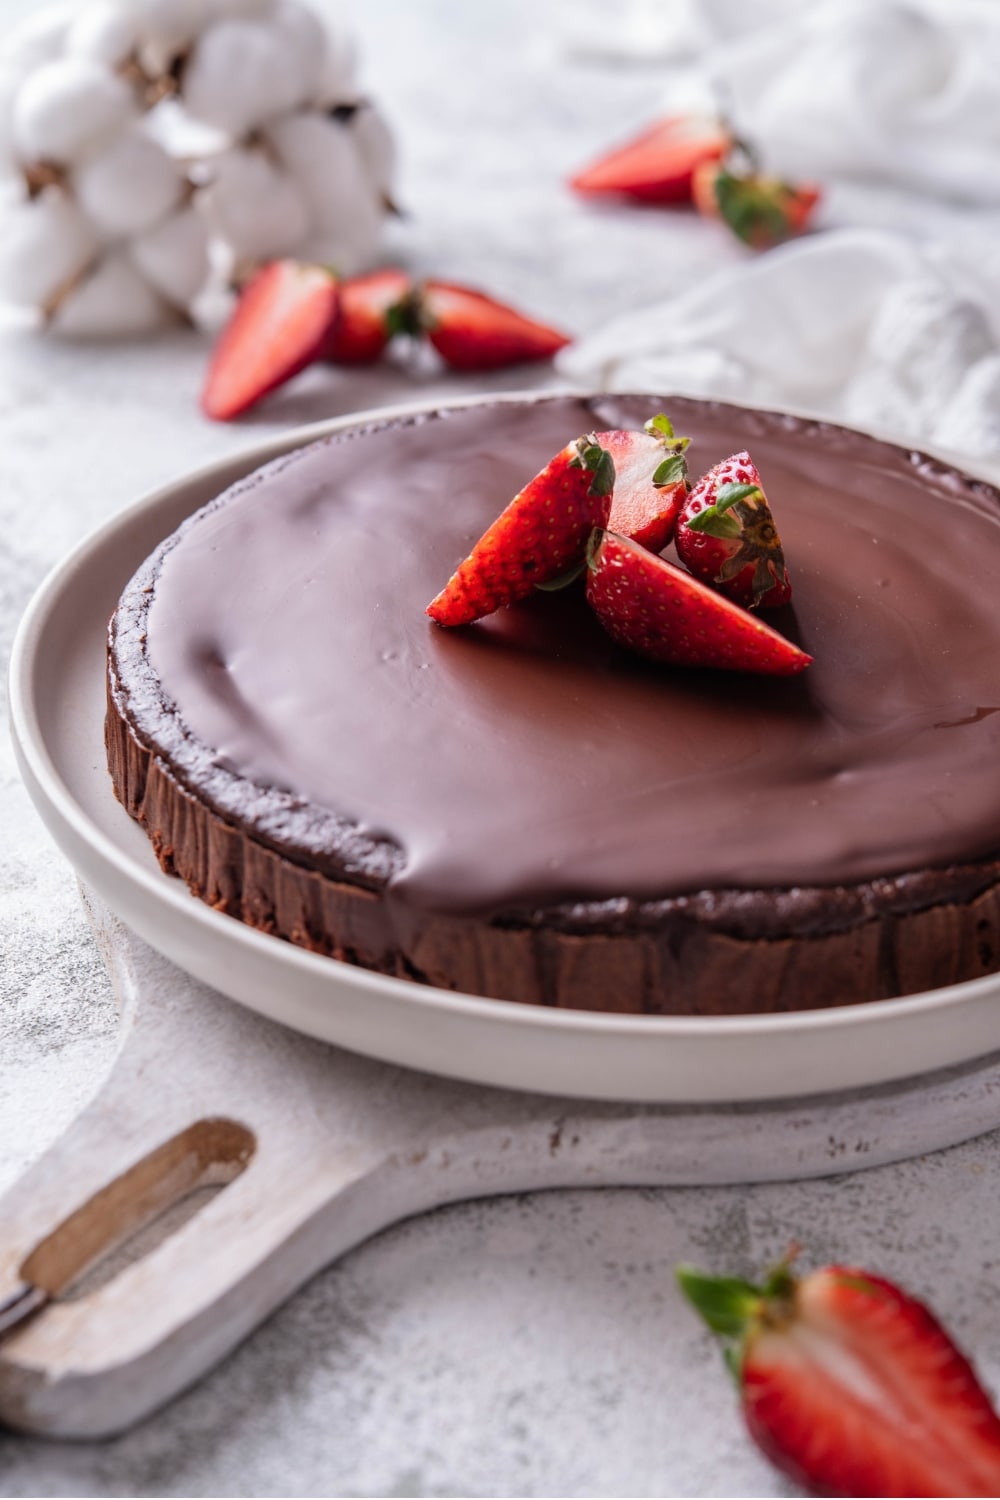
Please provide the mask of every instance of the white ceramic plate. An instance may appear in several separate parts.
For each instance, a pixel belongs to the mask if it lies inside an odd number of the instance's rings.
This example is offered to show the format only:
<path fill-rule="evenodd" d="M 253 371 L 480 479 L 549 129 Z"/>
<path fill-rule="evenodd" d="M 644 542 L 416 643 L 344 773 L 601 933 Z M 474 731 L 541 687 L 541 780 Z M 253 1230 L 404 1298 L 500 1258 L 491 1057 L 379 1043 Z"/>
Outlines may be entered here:
<path fill-rule="evenodd" d="M 53 836 L 79 873 L 143 939 L 186 970 L 243 1004 L 297 1030 L 373 1057 L 473 1082 L 590 1098 L 673 1102 L 754 1100 L 843 1090 L 926 1073 L 1000 1049 L 1000 976 L 900 999 L 823 1011 L 745 1018 L 645 1018 L 563 1012 L 466 996 L 377 975 L 294 947 L 213 911 L 160 871 L 146 837 L 115 800 L 105 764 L 103 734 L 106 624 L 123 587 L 141 560 L 193 510 L 259 464 L 328 432 L 393 413 L 383 410 L 300 429 L 184 478 L 141 501 L 87 539 L 42 585 L 21 623 L 11 663 L 11 707 L 15 744 L 26 785 Z"/>

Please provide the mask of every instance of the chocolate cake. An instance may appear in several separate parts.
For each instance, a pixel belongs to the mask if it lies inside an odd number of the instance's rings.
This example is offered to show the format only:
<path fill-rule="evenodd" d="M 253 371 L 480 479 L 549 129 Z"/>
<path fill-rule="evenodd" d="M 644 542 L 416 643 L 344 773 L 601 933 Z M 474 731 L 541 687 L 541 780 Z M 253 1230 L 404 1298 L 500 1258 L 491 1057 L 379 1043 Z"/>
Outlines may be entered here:
<path fill-rule="evenodd" d="M 919 991 L 1000 969 L 1000 493 L 920 454 L 815 422 L 672 397 L 503 401 L 394 419 L 338 433 L 261 469 L 192 516 L 145 562 L 125 591 L 110 627 L 107 754 L 117 796 L 146 829 L 162 865 L 218 910 L 297 944 L 379 971 L 508 1001 L 618 1012 L 718 1014 L 823 1007 Z M 458 631 L 437 628 L 423 611 L 469 547 L 523 483 L 569 440 L 587 430 L 637 425 L 662 408 L 691 439 L 692 474 L 745 447 L 754 454 L 782 532 L 795 600 L 771 619 L 816 658 L 800 678 L 774 679 L 660 667 L 631 656 L 606 637 L 576 592 L 539 596 Z"/>

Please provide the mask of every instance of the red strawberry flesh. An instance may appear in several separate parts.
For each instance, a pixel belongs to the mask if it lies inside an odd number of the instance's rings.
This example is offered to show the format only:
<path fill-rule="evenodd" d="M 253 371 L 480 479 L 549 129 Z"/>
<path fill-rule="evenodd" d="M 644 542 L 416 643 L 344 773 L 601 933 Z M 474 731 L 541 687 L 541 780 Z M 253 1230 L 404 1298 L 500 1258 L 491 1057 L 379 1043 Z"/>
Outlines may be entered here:
<path fill-rule="evenodd" d="M 243 291 L 233 315 L 220 336 L 212 355 L 201 401 L 204 414 L 216 420 L 231 420 L 322 356 L 337 314 L 339 293 L 336 278 L 325 267 L 282 261 L 268 264 L 252 278 Z"/>
<path fill-rule="evenodd" d="M 519 492 L 471 550 L 438 596 L 427 606 L 427 612 L 439 625 L 454 626 L 467 624 L 531 594 L 536 587 L 556 579 L 582 562 L 592 530 L 607 523 L 615 474 L 612 461 L 592 436 L 569 444 L 544 469 Z"/>
<path fill-rule="evenodd" d="M 341 281 L 338 312 L 324 357 L 335 363 L 345 365 L 361 365 L 373 363 L 380 357 L 393 335 L 400 331 L 409 294 L 412 289 L 412 279 L 404 270 L 389 268 Z"/>
<path fill-rule="evenodd" d="M 728 150 L 731 142 L 728 133 L 715 121 L 694 116 L 672 116 L 655 123 L 629 142 L 601 157 L 571 178 L 570 185 L 579 193 L 586 195 L 620 194 L 645 202 L 669 204 L 691 202 L 693 174 L 701 162 L 719 160 Z"/>
<path fill-rule="evenodd" d="M 658 662 L 775 675 L 795 675 L 811 664 L 811 657 L 754 616 L 677 567 L 626 538 L 606 532 L 591 546 L 586 587 L 587 600 L 610 635 L 624 647 Z"/>
<path fill-rule="evenodd" d="M 473 289 L 437 281 L 428 281 L 423 287 L 421 297 L 421 319 L 429 341 L 449 366 L 460 371 L 478 371 L 549 359 L 570 341 L 567 335 Z"/>
<path fill-rule="evenodd" d="M 677 517 L 687 496 L 687 488 L 683 460 L 672 467 L 677 476 L 672 482 L 658 485 L 653 482 L 668 456 L 662 441 L 649 432 L 613 430 L 598 434 L 598 440 L 614 459 L 616 481 L 608 529 L 633 540 L 654 552 L 659 552 L 671 541 Z"/>
<path fill-rule="evenodd" d="M 1000 1493 L 1000 1421 L 973 1370 L 931 1311 L 891 1282 L 861 1270 L 834 1265 L 798 1280 L 780 1266 L 763 1288 L 681 1270 L 682 1287 L 716 1331 L 743 1341 L 738 1373 L 745 1417 L 752 1437 L 778 1467 L 802 1484 L 828 1494 L 858 1496 L 991 1496 Z M 728 1295 L 733 1316 L 720 1315 Z"/>

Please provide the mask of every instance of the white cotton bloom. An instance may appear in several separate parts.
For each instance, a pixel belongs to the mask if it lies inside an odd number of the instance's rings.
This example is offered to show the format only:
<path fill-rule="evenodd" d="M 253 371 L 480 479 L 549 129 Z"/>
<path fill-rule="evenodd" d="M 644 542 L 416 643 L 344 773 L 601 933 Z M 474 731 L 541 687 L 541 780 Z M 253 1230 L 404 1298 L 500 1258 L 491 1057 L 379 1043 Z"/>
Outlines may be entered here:
<path fill-rule="evenodd" d="M 240 19 L 259 19 L 267 17 L 274 9 L 275 0 L 203 0 L 203 8 L 206 18 L 205 27 L 221 20 Z"/>
<path fill-rule="evenodd" d="M 101 0 L 101 3 L 88 4 L 76 15 L 66 35 L 65 50 L 70 55 L 85 57 L 113 68 L 118 67 L 137 51 L 140 44 L 140 33 L 136 18 L 120 0 Z"/>
<path fill-rule="evenodd" d="M 145 42 L 161 48 L 172 57 L 187 50 L 199 35 L 209 19 L 202 0 L 123 0 L 123 6 L 137 32 Z"/>
<path fill-rule="evenodd" d="M 354 102 L 358 96 L 356 77 L 357 67 L 357 50 L 354 34 L 335 10 L 332 17 L 326 15 L 326 45 L 322 72 L 316 98 L 318 105 L 332 106 Z"/>
<path fill-rule="evenodd" d="M 340 229 L 345 221 L 362 220 L 367 229 L 373 218 L 372 206 L 375 196 L 350 129 L 351 120 L 342 121 L 314 111 L 304 111 L 275 122 L 263 134 L 283 165 L 291 174 L 307 201 L 315 228 L 323 232 Z M 382 215 L 379 209 L 374 215 L 376 232 Z"/>
<path fill-rule="evenodd" d="M 78 6 L 73 3 L 51 6 L 45 5 L 35 11 L 3 37 L 3 63 L 23 78 L 45 63 L 62 55 L 67 35 L 74 18 L 78 13 Z"/>
<path fill-rule="evenodd" d="M 396 170 L 397 156 L 394 138 L 383 116 L 374 105 L 364 102 L 348 120 L 348 127 L 370 182 L 385 198 L 391 198 Z"/>
<path fill-rule="evenodd" d="M 73 172 L 72 185 L 80 205 L 102 233 L 113 238 L 138 234 L 150 228 L 174 209 L 183 194 L 185 182 L 180 169 L 160 144 L 136 127 L 120 133 L 99 155 L 92 156 Z"/>
<path fill-rule="evenodd" d="M 98 250 L 98 238 L 95 230 L 72 199 L 61 188 L 49 188 L 35 198 L 6 207 L 0 219 L 0 297 L 22 306 L 43 306 L 68 282 L 85 270 Z"/>
<path fill-rule="evenodd" d="M 243 138 L 266 120 L 291 110 L 304 98 L 310 79 L 298 45 L 291 35 L 268 21 L 238 20 L 223 21 L 209 28 L 200 39 L 186 67 L 183 80 L 183 98 L 186 108 L 198 119 L 224 130 L 235 139 Z"/>
<path fill-rule="evenodd" d="M 302 257 L 332 263 L 343 274 L 353 274 L 367 263 L 376 245 L 385 211 L 382 192 L 370 181 L 350 130 L 350 123 L 309 110 L 274 123 L 264 135 L 306 199 L 312 220 L 311 232 L 298 248 Z"/>
<path fill-rule="evenodd" d="M 261 260 L 292 253 L 310 229 L 310 215 L 305 197 L 289 174 L 280 170 L 259 150 L 232 149 L 212 163 L 213 180 L 198 194 L 199 204 L 207 215 L 210 226 L 227 244 L 237 259 Z"/>
<path fill-rule="evenodd" d="M 55 331 L 66 336 L 88 338 L 107 338 L 128 337 L 156 330 L 173 322 L 177 316 L 147 281 L 122 248 L 104 254 L 91 273 L 60 302 L 48 325 Z"/>
<path fill-rule="evenodd" d="M 210 273 L 209 234 L 207 223 L 192 205 L 187 205 L 130 243 L 129 252 L 145 278 L 173 305 L 180 308 L 187 308 L 204 287 Z"/>
<path fill-rule="evenodd" d="M 328 43 L 326 30 L 316 13 L 300 0 L 275 0 L 271 23 L 296 61 L 301 79 L 301 89 L 295 103 L 299 104 L 316 102 L 323 81 Z"/>
<path fill-rule="evenodd" d="M 14 103 L 22 81 L 21 76 L 11 69 L 4 67 L 0 70 L 0 178 L 15 175 L 20 169 L 13 137 L 13 115 Z"/>
<path fill-rule="evenodd" d="M 19 158 L 25 165 L 40 161 L 72 165 L 123 127 L 136 112 L 132 92 L 126 82 L 100 63 L 83 57 L 64 57 L 44 64 L 26 78 L 14 99 L 11 121 L 14 147 Z"/>

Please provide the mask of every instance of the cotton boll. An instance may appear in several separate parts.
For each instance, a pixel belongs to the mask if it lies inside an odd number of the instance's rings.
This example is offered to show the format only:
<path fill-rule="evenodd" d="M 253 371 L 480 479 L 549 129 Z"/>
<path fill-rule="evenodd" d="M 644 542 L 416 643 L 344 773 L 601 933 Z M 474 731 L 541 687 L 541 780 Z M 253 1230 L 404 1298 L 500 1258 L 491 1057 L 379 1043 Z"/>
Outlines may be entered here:
<path fill-rule="evenodd" d="M 313 112 L 306 112 L 281 119 L 268 129 L 265 136 L 307 200 L 314 227 L 306 243 L 309 258 L 328 259 L 347 275 L 364 265 L 376 243 L 385 213 L 381 193 L 369 180 L 347 123 Z"/>
<path fill-rule="evenodd" d="M 330 106 L 353 102 L 359 93 L 356 82 L 357 58 L 355 41 L 351 30 L 335 12 L 326 29 L 326 44 L 322 72 L 315 100 L 321 105 Z"/>
<path fill-rule="evenodd" d="M 214 179 L 197 197 L 210 225 L 224 240 L 238 259 L 263 260 L 291 252 L 310 230 L 310 215 L 305 196 L 287 172 L 281 171 L 258 150 L 232 150 L 213 163 Z"/>
<path fill-rule="evenodd" d="M 42 161 L 68 165 L 80 159 L 123 126 L 136 113 L 132 93 L 127 84 L 104 65 L 84 57 L 65 57 L 45 64 L 26 78 L 14 101 L 12 116 L 13 143 L 19 159 L 26 164 Z"/>
<path fill-rule="evenodd" d="M 113 0 L 104 0 L 104 3 L 88 5 L 77 15 L 67 33 L 65 46 L 68 54 L 85 57 L 115 69 L 139 47 L 140 33 L 134 16 L 121 4 Z"/>
<path fill-rule="evenodd" d="M 60 56 L 64 49 L 67 33 L 79 9 L 73 3 L 53 6 L 44 6 L 24 20 L 3 38 L 4 63 L 23 78 L 44 64 Z"/>
<path fill-rule="evenodd" d="M 197 118 L 228 132 L 233 138 L 241 139 L 264 121 L 293 109 L 302 99 L 310 79 L 295 42 L 276 26 L 264 21 L 235 20 L 216 23 L 201 37 L 184 72 L 183 96 L 186 107 Z"/>
<path fill-rule="evenodd" d="M 60 188 L 50 188 L 34 199 L 23 201 L 5 210 L 0 220 L 0 296 L 11 302 L 26 306 L 43 306 L 62 287 L 86 268 L 98 250 L 98 238 L 95 230 L 75 203 Z"/>
<path fill-rule="evenodd" d="M 258 19 L 265 18 L 271 14 L 274 8 L 275 0 L 204 0 L 203 9 L 207 18 L 206 25 L 213 24 L 218 21 L 233 19 Z"/>
<path fill-rule="evenodd" d="M 383 116 L 372 104 L 364 103 L 355 113 L 347 123 L 363 166 L 370 181 L 385 197 L 391 197 L 396 167 L 396 151 L 394 139 Z"/>
<path fill-rule="evenodd" d="M 208 277 L 210 268 L 208 226 L 194 207 L 188 205 L 131 242 L 130 253 L 143 275 L 171 304 L 181 308 L 187 308 L 202 289 Z"/>
<path fill-rule="evenodd" d="M 368 187 L 354 199 L 351 214 L 343 216 L 337 224 L 315 231 L 297 246 L 296 252 L 300 259 L 327 264 L 333 267 L 342 275 L 353 275 L 365 268 L 370 262 L 379 237 L 384 215 L 380 199 Z"/>
<path fill-rule="evenodd" d="M 184 189 L 184 181 L 179 168 L 162 147 L 137 127 L 118 135 L 102 153 L 87 160 L 73 173 L 73 187 L 80 205 L 101 231 L 110 237 L 129 236 L 142 233 L 168 214 L 177 204 Z"/>
<path fill-rule="evenodd" d="M 153 44 L 171 56 L 176 56 L 187 50 L 203 29 L 208 19 L 202 0 L 125 0 L 124 9 L 136 31 L 146 43 Z"/>
<path fill-rule="evenodd" d="M 347 123 L 311 111 L 288 116 L 270 126 L 264 136 L 294 179 L 304 195 L 316 226 L 323 230 L 335 227 L 346 217 L 350 217 L 361 200 L 371 197 L 364 168 Z"/>
<path fill-rule="evenodd" d="M 49 327 L 65 336 L 87 338 L 113 338 L 134 336 L 166 326 L 177 316 L 145 279 L 123 250 L 113 250 L 103 257 L 92 273 L 67 295 L 53 315 Z"/>
<path fill-rule="evenodd" d="M 281 35 L 296 61 L 301 79 L 301 89 L 295 103 L 313 102 L 317 97 L 323 80 L 327 45 L 327 32 L 314 11 L 298 0 L 276 0 L 271 23 Z"/>

